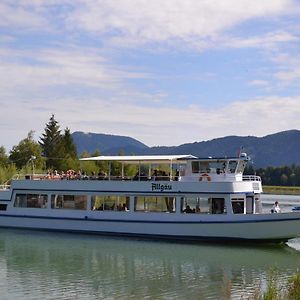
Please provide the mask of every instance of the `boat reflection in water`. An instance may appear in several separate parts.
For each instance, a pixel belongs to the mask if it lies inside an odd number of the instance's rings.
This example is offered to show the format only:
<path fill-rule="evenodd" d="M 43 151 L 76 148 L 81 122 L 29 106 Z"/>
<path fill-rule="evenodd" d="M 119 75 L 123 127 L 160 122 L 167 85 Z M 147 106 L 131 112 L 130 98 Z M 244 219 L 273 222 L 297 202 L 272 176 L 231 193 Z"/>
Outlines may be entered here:
<path fill-rule="evenodd" d="M 167 243 L 96 237 L 98 236 L 47 233 L 15 230 L 0 230 L 0 287 L 3 299 L 75 299 L 146 298 L 174 298 L 178 299 L 189 298 L 214 299 L 219 298 L 226 293 L 227 288 L 231 290 L 231 297 L 246 296 L 260 286 L 265 286 L 267 276 L 271 269 L 276 268 L 282 283 L 298 269 L 300 264 L 300 252 L 284 245 L 278 246 L 245 247 L 228 245 L 206 245 Z M 300 243 L 297 239 L 291 242 L 298 248 Z"/>

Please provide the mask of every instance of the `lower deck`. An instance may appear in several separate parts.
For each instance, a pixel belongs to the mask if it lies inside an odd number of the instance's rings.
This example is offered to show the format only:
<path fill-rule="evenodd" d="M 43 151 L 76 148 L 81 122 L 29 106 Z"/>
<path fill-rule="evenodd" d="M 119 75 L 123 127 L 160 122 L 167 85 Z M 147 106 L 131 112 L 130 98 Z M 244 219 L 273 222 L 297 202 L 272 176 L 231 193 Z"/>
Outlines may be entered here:
<path fill-rule="evenodd" d="M 93 191 L 47 191 L 32 190 L 28 191 L 20 189 L 12 191 L 11 198 L 7 201 L 4 200 L 0 201 L 0 212 L 11 212 L 24 214 L 28 213 L 36 215 L 54 213 L 58 211 L 73 214 L 80 212 L 88 214 L 91 213 L 100 215 L 104 213 L 127 214 L 161 213 L 180 214 L 211 215 L 254 214 L 261 212 L 261 208 L 260 195 L 240 193 L 235 194 L 209 193 L 193 193 L 189 194 L 169 193 L 164 194 L 158 193 L 141 194 L 118 191 L 113 192 Z"/>
<path fill-rule="evenodd" d="M 30 229 L 67 231 L 119 235 L 154 237 L 194 240 L 261 240 L 284 240 L 300 235 L 300 213 L 262 214 L 260 194 L 251 189 L 251 183 L 214 182 L 192 183 L 177 182 L 173 183 L 142 182 L 134 183 L 91 182 L 87 181 L 71 182 L 65 181 L 37 181 L 30 180 L 13 182 L 11 188 L 0 194 L 0 227 L 26 228 Z"/>

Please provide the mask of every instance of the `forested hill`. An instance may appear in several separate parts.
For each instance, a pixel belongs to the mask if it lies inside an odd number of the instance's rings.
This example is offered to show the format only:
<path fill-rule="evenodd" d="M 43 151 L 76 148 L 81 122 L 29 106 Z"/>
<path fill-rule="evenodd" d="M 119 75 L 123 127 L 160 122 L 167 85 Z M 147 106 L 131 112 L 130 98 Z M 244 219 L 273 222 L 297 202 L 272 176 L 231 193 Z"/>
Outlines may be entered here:
<path fill-rule="evenodd" d="M 86 134 L 75 132 L 73 136 L 75 142 L 79 153 L 85 150 L 92 152 L 98 149 L 104 154 L 116 155 L 121 149 L 127 154 L 192 154 L 199 157 L 206 157 L 210 156 L 215 157 L 232 156 L 236 156 L 240 148 L 243 147 L 242 152 L 246 152 L 251 158 L 254 166 L 257 168 L 261 167 L 290 165 L 295 164 L 300 165 L 300 130 L 290 130 L 262 137 L 246 136 L 248 137 L 233 136 L 229 136 L 206 141 L 190 143 L 172 147 L 149 147 L 141 143 L 134 139 L 127 137 L 90 133 Z"/>
<path fill-rule="evenodd" d="M 87 152 L 92 153 L 99 149 L 102 155 L 118 155 L 120 151 L 124 152 L 126 154 L 136 154 L 141 152 L 149 147 L 133 138 L 125 136 L 111 135 L 106 134 L 90 133 L 86 133 L 77 131 L 72 134 L 73 140 L 77 147 L 78 154 L 80 154 L 84 151 L 89 151 Z"/>

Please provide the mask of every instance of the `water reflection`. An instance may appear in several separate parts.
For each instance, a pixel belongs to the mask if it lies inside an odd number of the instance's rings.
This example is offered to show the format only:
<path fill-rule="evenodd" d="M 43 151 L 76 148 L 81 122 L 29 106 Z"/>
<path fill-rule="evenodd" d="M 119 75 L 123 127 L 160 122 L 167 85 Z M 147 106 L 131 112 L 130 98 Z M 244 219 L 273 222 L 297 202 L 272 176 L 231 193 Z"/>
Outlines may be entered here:
<path fill-rule="evenodd" d="M 26 231 L 0 230 L 0 287 L 3 299 L 12 299 L 118 299 L 155 298 L 172 299 L 192 298 L 211 299 L 219 298 L 224 292 L 224 287 L 228 281 L 232 281 L 232 299 L 253 290 L 263 282 L 268 271 L 275 266 L 283 279 L 294 272 L 300 265 L 300 252 L 286 246 L 258 247 L 246 247 L 227 245 L 198 245 L 114 239 L 95 236 L 65 234 L 43 233 Z M 295 239 L 294 244 L 300 243 Z"/>

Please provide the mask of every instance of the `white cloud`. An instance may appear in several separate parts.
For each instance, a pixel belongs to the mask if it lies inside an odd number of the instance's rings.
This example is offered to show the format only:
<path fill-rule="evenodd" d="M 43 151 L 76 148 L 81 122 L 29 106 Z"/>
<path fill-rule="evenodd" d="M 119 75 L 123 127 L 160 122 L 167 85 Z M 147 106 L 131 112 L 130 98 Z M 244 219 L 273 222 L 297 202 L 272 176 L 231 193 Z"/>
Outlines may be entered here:
<path fill-rule="evenodd" d="M 147 74 L 126 71 L 120 67 L 115 65 L 110 62 L 95 50 L 86 48 L 71 47 L 66 49 L 31 50 L 25 51 L 21 51 L 8 48 L 0 48 L 0 92 L 8 92 L 8 90 L 23 89 L 24 91 L 48 88 L 55 86 L 60 86 L 75 85 L 79 88 L 89 87 L 107 89 L 119 87 L 126 78 L 146 78 Z"/>
<path fill-rule="evenodd" d="M 15 27 L 24 30 L 41 30 L 43 27 L 44 31 L 50 25 L 45 18 L 41 16 L 36 12 L 31 10 L 27 7 L 23 7 L 14 3 L 9 4 L 5 1 L 0 3 L 0 27 L 14 28 Z"/>
<path fill-rule="evenodd" d="M 287 53 L 282 53 L 272 58 L 272 62 L 275 63 L 277 72 L 274 72 L 274 78 L 277 79 L 282 86 L 285 86 L 293 84 L 297 84 L 298 87 L 298 81 L 300 78 L 300 55 L 297 53 L 289 52 L 291 53 L 285 52 Z"/>
<path fill-rule="evenodd" d="M 275 77 L 286 82 L 295 82 L 295 81 L 300 79 L 300 64 L 296 65 L 298 66 L 289 67 L 291 68 L 289 70 L 277 72 L 275 75 Z"/>
<path fill-rule="evenodd" d="M 283 30 L 246 38 L 228 36 L 228 31 L 241 23 L 259 18 L 265 19 L 288 14 L 292 15 L 300 12 L 300 5 L 294 0 L 267 0 L 261 1 L 243 0 L 239 1 L 233 0 L 214 1 L 206 0 L 201 1 L 195 0 L 124 0 L 120 1 L 112 0 L 51 0 L 47 1 L 37 0 L 16 0 L 12 1 L 5 1 L 0 4 L 0 27 L 22 29 L 17 33 L 22 34 L 28 30 L 51 31 L 58 33 L 64 33 L 68 39 L 81 33 L 91 35 L 107 45 L 121 47 L 136 47 L 142 45 L 155 43 L 158 50 L 162 44 L 163 48 L 174 46 L 184 49 L 194 48 L 199 50 L 222 46 L 239 48 L 258 47 L 270 47 L 276 43 L 295 41 L 297 37 L 287 31 Z"/>
<path fill-rule="evenodd" d="M 109 38 L 114 42 L 124 46 L 163 41 L 181 40 L 192 43 L 200 39 L 215 39 L 217 35 L 240 23 L 254 18 L 281 15 L 289 11 L 295 10 L 296 5 L 294 1 L 290 0 L 267 0 L 258 2 L 250 0 L 237 1 L 233 0 L 225 0 L 221 2 L 211 1 L 185 0 L 187 1 L 175 0 L 154 0 L 150 1 L 146 0 L 125 0 L 121 1 L 101 0 L 98 1 L 90 0 L 81 1 L 82 5 L 75 7 L 66 20 L 69 29 L 78 29 L 91 33 L 103 35 L 108 34 Z M 270 37 L 273 39 L 285 39 L 289 36 L 284 36 Z M 254 41 L 247 41 L 251 44 Z"/>
<path fill-rule="evenodd" d="M 264 80 L 253 80 L 248 83 L 250 86 L 266 87 L 269 85 L 269 82 Z"/>
<path fill-rule="evenodd" d="M 268 33 L 263 35 L 244 38 L 227 37 L 221 41 L 221 44 L 227 47 L 232 48 L 269 48 L 271 49 L 278 44 L 286 43 L 295 42 L 299 40 L 299 37 L 296 35 L 281 30 L 279 31 L 270 32 Z"/>

